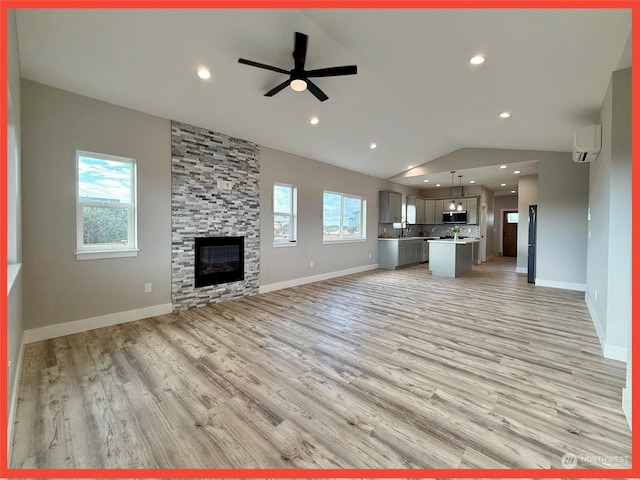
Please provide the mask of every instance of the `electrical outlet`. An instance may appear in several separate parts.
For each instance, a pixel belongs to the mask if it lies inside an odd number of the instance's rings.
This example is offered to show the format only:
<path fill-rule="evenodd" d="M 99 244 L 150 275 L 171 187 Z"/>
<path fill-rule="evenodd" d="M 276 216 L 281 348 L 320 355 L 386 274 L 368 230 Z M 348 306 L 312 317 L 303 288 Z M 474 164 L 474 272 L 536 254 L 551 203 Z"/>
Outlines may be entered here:
<path fill-rule="evenodd" d="M 144 292 L 147 293 L 151 293 L 152 291 L 152 283 L 145 283 L 144 286 Z"/>
<path fill-rule="evenodd" d="M 314 262 L 312 259 L 310 262 L 310 268 L 313 268 L 314 266 Z"/>
<path fill-rule="evenodd" d="M 383 233 L 386 233 L 387 232 L 387 228 L 385 226 L 383 229 Z"/>

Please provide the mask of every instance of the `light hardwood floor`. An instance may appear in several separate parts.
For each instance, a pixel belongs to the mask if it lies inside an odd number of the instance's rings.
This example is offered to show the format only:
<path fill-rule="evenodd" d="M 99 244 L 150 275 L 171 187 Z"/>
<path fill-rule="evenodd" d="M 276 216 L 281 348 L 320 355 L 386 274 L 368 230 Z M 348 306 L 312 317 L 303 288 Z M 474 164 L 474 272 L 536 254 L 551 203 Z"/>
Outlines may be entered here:
<path fill-rule="evenodd" d="M 562 468 L 561 457 L 569 452 L 579 456 L 578 467 L 630 468 L 630 433 L 620 406 L 625 365 L 604 359 L 582 293 L 532 286 L 509 259 L 500 259 L 478 266 L 457 280 L 432 276 L 424 265 L 398 271 L 373 271 L 27 345 L 24 359 L 11 462 L 13 468 L 416 468 Z"/>

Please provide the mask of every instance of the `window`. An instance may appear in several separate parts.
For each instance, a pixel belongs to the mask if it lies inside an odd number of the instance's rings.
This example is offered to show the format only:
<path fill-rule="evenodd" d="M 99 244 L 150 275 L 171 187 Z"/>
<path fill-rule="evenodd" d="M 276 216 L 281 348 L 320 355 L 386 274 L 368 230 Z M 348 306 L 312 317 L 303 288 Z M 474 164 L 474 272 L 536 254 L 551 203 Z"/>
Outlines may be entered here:
<path fill-rule="evenodd" d="M 507 215 L 507 223 L 518 223 L 518 212 L 508 212 Z"/>
<path fill-rule="evenodd" d="M 274 230 L 274 246 L 296 245 L 297 239 L 297 189 L 295 186 L 282 184 L 275 184 L 273 194 Z"/>
<path fill-rule="evenodd" d="M 136 162 L 132 159 L 77 150 L 76 154 L 77 174 L 77 250 L 76 254 L 78 259 L 90 259 L 137 255 L 136 208 Z"/>
<path fill-rule="evenodd" d="M 338 193 L 329 192 L 325 191 L 323 199 L 323 242 L 364 240 L 366 237 L 366 228 L 365 224 L 366 214 L 366 199 L 354 196 Z"/>

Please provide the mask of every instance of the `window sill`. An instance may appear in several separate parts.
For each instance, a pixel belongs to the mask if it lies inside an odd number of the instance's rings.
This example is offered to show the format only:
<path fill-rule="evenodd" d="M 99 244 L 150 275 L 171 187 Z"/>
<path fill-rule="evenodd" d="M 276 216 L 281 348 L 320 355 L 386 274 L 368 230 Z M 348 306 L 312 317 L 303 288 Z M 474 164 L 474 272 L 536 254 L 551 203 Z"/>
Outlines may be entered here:
<path fill-rule="evenodd" d="M 121 250 L 86 252 L 75 252 L 76 258 L 78 260 L 88 260 L 103 259 L 125 257 L 130 257 L 137 256 L 140 250 L 137 249 L 133 250 Z"/>
<path fill-rule="evenodd" d="M 14 264 L 8 264 L 7 269 L 7 279 L 8 295 L 9 295 L 16 280 L 21 270 L 21 263 L 16 263 Z"/>
<path fill-rule="evenodd" d="M 295 247 L 298 245 L 297 241 L 292 241 L 294 242 L 289 242 L 275 243 L 273 244 L 274 248 L 278 248 Z"/>
<path fill-rule="evenodd" d="M 323 244 L 327 245 L 328 244 L 338 244 L 357 243 L 366 243 L 367 239 L 356 239 L 350 240 L 342 239 L 340 240 L 323 240 Z"/>

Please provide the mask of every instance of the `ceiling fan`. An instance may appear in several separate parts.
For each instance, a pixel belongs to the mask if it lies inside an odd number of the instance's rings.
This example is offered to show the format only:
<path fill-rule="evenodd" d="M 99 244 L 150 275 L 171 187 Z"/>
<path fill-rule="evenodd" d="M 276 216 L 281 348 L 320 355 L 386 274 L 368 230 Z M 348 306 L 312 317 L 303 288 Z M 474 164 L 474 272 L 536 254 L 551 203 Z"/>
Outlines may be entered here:
<path fill-rule="evenodd" d="M 265 96 L 271 97 L 282 90 L 289 84 L 294 91 L 303 91 L 307 89 L 321 102 L 326 101 L 329 97 L 309 78 L 350 75 L 357 74 L 357 66 L 355 65 L 333 67 L 311 70 L 308 71 L 304 69 L 306 58 L 308 40 L 308 36 L 299 32 L 295 32 L 295 39 L 294 50 L 292 55 L 294 59 L 294 68 L 290 71 L 280 68 L 271 66 L 245 59 L 239 58 L 239 63 L 269 70 L 288 75 L 290 78 L 268 91 Z"/>

